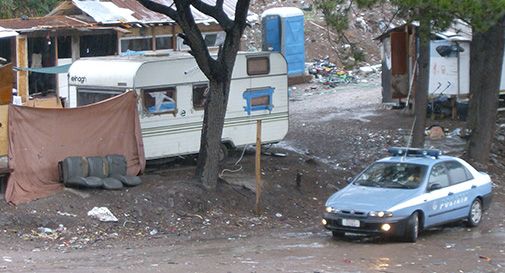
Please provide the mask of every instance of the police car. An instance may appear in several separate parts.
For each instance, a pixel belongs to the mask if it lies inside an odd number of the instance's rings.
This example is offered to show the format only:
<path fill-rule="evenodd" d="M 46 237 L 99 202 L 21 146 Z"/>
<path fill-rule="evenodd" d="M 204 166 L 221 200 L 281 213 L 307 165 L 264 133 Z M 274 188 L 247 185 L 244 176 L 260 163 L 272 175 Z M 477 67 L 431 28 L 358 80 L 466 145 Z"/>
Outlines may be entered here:
<path fill-rule="evenodd" d="M 463 160 L 455 157 L 445 156 L 438 150 L 430 150 L 394 147 L 387 150 L 393 155 L 377 161 L 362 172 L 349 183 L 346 187 L 335 193 L 327 200 L 322 222 L 324 227 L 332 231 L 334 237 L 351 234 L 380 235 L 387 237 L 395 237 L 408 242 L 415 242 L 418 237 L 419 231 L 426 228 L 460 220 L 465 220 L 468 226 L 473 227 L 478 226 L 482 219 L 483 211 L 489 207 L 491 201 L 492 183 L 489 175 L 476 170 L 469 164 Z"/>

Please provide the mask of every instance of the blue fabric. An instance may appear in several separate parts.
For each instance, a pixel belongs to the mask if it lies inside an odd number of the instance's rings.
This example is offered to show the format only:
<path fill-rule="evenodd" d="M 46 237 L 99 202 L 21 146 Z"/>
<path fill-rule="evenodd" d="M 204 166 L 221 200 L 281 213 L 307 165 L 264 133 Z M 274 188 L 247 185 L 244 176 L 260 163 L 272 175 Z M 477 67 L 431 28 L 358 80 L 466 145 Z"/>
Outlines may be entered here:
<path fill-rule="evenodd" d="M 69 67 L 70 69 L 71 64 L 67 64 L 65 65 L 49 67 L 34 68 L 20 67 L 14 67 L 14 71 L 15 70 L 27 71 L 36 73 L 53 74 L 57 74 L 68 73 Z"/>
<path fill-rule="evenodd" d="M 272 100 L 272 96 L 275 88 L 269 87 L 268 88 L 262 89 L 248 90 L 244 92 L 243 97 L 246 101 L 246 105 L 244 109 L 250 116 L 252 111 L 267 110 L 272 111 L 273 107 Z M 262 97 L 264 96 L 269 96 L 269 105 L 253 106 L 251 104 L 251 100 L 255 98 Z"/>

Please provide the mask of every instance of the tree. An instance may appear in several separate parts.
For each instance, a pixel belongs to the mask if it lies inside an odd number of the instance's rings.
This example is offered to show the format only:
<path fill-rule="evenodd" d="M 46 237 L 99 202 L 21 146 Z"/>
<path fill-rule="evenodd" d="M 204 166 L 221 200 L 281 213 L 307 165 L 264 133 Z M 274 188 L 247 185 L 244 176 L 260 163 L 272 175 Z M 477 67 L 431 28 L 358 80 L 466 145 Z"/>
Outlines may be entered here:
<path fill-rule="evenodd" d="M 234 19 L 229 18 L 223 10 L 223 0 L 216 0 L 215 5 L 209 5 L 206 1 L 196 0 L 175 0 L 170 7 L 151 0 L 139 0 L 146 8 L 166 15 L 173 19 L 181 28 L 183 33 L 178 34 L 190 48 L 190 53 L 194 56 L 199 67 L 209 80 L 209 89 L 204 106 L 204 118 L 202 128 L 200 149 L 195 176 L 207 189 L 216 188 L 219 169 L 219 155 L 224 122 L 230 87 L 232 73 L 243 32 L 247 24 L 246 20 L 250 4 L 250 0 L 239 0 L 236 5 Z M 201 33 L 196 23 L 191 10 L 193 8 L 215 19 L 226 33 L 224 44 L 220 46 L 217 56 L 212 56 L 209 52 Z"/>
<path fill-rule="evenodd" d="M 50 12 L 60 0 L 0 0 L 0 18 L 4 19 L 9 18 L 14 18 L 22 16 L 42 16 Z"/>
<path fill-rule="evenodd" d="M 484 32 L 474 31 L 470 48 L 470 90 L 471 94 L 469 120 L 468 127 L 471 131 L 471 135 L 468 147 L 468 155 L 475 161 L 481 163 L 487 163 L 489 159 L 490 150 L 495 131 L 496 120 L 500 83 L 502 72 L 502 66 L 505 35 L 505 15 L 499 22 Z"/>
<path fill-rule="evenodd" d="M 454 12 L 460 18 L 472 25 L 472 40 L 470 48 L 470 99 L 467 126 L 471 131 L 471 136 L 468 145 L 468 155 L 474 161 L 484 164 L 488 162 L 491 145 L 495 130 L 499 91 L 502 72 L 502 64 L 504 51 L 505 29 L 505 0 L 483 0 L 479 1 L 471 0 L 463 0 L 455 8 Z"/>

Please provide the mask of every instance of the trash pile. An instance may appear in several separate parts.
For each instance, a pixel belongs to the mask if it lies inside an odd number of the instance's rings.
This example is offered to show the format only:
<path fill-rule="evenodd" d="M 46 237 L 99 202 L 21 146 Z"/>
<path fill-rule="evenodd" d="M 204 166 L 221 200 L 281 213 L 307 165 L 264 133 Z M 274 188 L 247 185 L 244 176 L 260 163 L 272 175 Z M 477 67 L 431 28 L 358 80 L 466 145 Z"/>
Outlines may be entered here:
<path fill-rule="evenodd" d="M 319 82 L 330 87 L 335 87 L 339 85 L 343 85 L 353 83 L 358 83 L 359 78 L 357 76 L 353 75 L 353 71 L 349 71 L 340 69 L 333 63 L 329 61 L 329 55 L 321 59 L 314 59 L 313 63 L 309 66 L 308 70 L 309 74 L 313 75 Z"/>
<path fill-rule="evenodd" d="M 369 81 L 367 79 L 375 76 L 380 74 L 381 68 L 381 64 L 375 65 L 368 65 L 352 70 L 347 70 L 339 68 L 337 65 L 331 62 L 329 56 L 319 59 L 314 59 L 312 63 L 307 68 L 309 74 L 314 76 L 317 82 L 331 88 L 344 85 L 350 84 L 365 83 Z"/>

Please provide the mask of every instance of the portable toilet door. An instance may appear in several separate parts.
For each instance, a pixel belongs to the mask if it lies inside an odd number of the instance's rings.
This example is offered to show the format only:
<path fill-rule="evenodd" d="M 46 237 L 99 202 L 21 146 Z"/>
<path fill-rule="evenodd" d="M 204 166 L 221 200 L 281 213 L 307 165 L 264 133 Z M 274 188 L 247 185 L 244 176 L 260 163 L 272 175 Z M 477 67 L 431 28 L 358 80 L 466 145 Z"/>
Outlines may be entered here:
<path fill-rule="evenodd" d="M 263 44 L 262 49 L 265 50 L 280 51 L 284 56 L 288 65 L 288 76 L 294 76 L 303 75 L 305 70 L 304 31 L 304 14 L 300 9 L 292 7 L 282 7 L 280 8 L 274 8 L 266 10 L 262 15 L 263 31 Z"/>
<path fill-rule="evenodd" d="M 262 51 L 268 51 L 281 52 L 281 23 L 279 15 L 269 15 L 264 17 L 262 21 L 263 25 L 263 40 Z"/>

